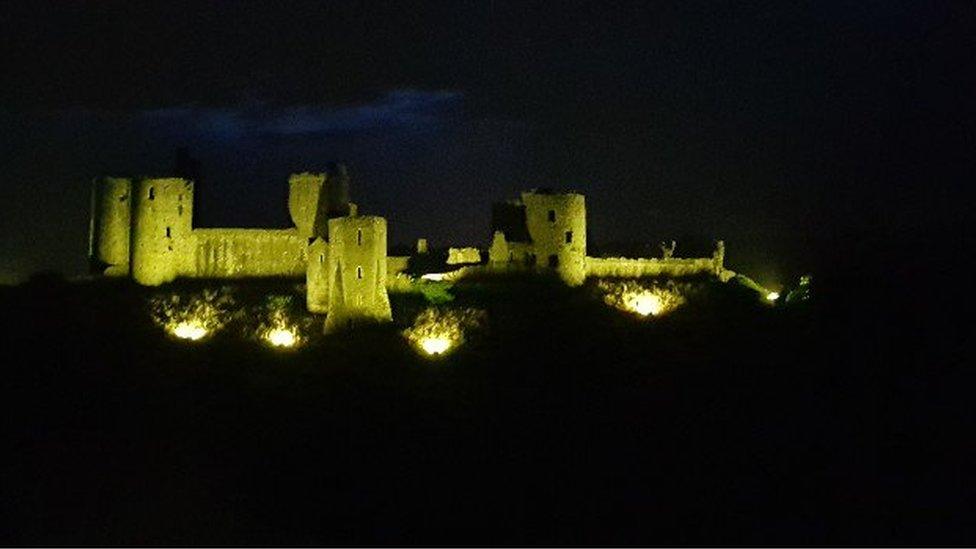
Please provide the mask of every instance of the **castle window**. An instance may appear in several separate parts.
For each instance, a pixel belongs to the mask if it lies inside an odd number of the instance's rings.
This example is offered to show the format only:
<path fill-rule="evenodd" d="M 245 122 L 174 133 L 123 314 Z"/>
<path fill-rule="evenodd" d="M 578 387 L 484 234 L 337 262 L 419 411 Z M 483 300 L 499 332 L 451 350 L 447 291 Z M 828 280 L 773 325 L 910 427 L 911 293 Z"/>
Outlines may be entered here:
<path fill-rule="evenodd" d="M 150 200 L 154 200 L 155 196 L 154 187 L 150 185 L 148 192 L 148 199 Z"/>
<path fill-rule="evenodd" d="M 570 244 L 568 243 L 572 243 L 573 235 L 572 231 L 566 231 L 565 236 L 565 243 Z"/>
<path fill-rule="evenodd" d="M 361 229 L 357 229 L 357 244 L 361 246 L 363 238 L 363 234 Z"/>
<path fill-rule="evenodd" d="M 357 266 L 357 277 L 358 279 L 362 279 L 363 277 L 363 270 L 362 266 Z"/>
<path fill-rule="evenodd" d="M 555 210 L 549 210 L 548 213 L 548 221 L 553 224 L 556 220 L 556 214 Z"/>
<path fill-rule="evenodd" d="M 171 227 L 167 226 L 166 229 L 166 236 L 167 238 L 171 238 Z"/>
<path fill-rule="evenodd" d="M 548 258 L 548 265 L 550 268 L 554 268 L 558 267 L 559 263 L 559 259 L 557 255 L 550 255 Z"/>
<path fill-rule="evenodd" d="M 319 262 L 320 264 L 324 264 L 325 258 L 324 254 L 320 254 L 319 257 Z"/>
<path fill-rule="evenodd" d="M 183 212 L 183 205 L 181 204 L 179 205 L 178 206 L 178 215 L 181 216 L 182 216 Z"/>

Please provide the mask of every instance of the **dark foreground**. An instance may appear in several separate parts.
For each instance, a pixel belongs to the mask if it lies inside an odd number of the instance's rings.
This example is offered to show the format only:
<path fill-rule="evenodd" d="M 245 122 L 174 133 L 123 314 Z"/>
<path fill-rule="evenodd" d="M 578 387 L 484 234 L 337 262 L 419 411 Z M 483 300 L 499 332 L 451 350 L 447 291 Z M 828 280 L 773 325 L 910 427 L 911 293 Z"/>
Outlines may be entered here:
<path fill-rule="evenodd" d="M 433 362 L 417 355 L 396 332 L 421 304 L 403 297 L 395 303 L 398 326 L 317 340 L 298 353 L 281 353 L 229 335 L 193 346 L 168 339 L 146 318 L 143 290 L 126 285 L 62 283 L 42 280 L 2 292 L 4 371 L 3 543 L 88 544 L 571 543 L 957 543 L 974 541 L 969 393 L 951 350 L 940 356 L 889 349 L 887 336 L 932 337 L 890 327 L 887 313 L 857 303 L 859 287 L 822 280 L 812 301 L 792 309 L 768 309 L 723 289 L 659 321 L 637 323 L 579 292 L 529 282 L 504 290 L 459 291 L 458 302 L 488 309 L 489 325 L 482 335 L 447 358 Z"/>

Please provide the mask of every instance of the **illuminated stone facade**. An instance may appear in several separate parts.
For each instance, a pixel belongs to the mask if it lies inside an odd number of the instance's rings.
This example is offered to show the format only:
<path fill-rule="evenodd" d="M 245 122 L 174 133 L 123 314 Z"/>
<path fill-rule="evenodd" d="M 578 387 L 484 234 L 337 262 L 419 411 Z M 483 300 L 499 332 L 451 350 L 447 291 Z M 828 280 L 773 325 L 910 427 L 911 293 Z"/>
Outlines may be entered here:
<path fill-rule="evenodd" d="M 323 274 L 327 277 L 329 301 L 325 329 L 327 333 L 352 327 L 358 324 L 390 321 L 392 317 L 390 304 L 386 289 L 387 263 L 387 236 L 386 219 L 374 216 L 357 216 L 331 218 L 328 223 L 329 239 L 329 251 L 326 262 L 327 268 Z"/>
<path fill-rule="evenodd" d="M 333 306 L 339 307 L 336 318 L 390 320 L 389 303 L 384 285 L 387 271 L 386 226 L 384 218 L 357 216 L 357 206 L 349 201 L 348 176 L 343 166 L 330 173 L 303 173 L 290 176 L 288 208 L 294 227 L 284 229 L 216 228 L 193 228 L 194 182 L 178 178 L 99 178 L 93 181 L 89 255 L 93 270 L 107 276 L 128 276 L 141 285 L 156 286 L 182 278 L 225 279 L 267 278 L 305 278 L 307 286 L 307 304 L 310 311 L 327 314 Z M 361 234 L 366 247 L 348 245 L 349 230 L 358 243 Z M 359 272 L 366 278 L 353 280 Z"/>
<path fill-rule="evenodd" d="M 349 201 L 348 173 L 341 165 L 327 173 L 301 173 L 290 176 L 288 208 L 294 227 L 282 229 L 193 228 L 194 182 L 178 178 L 98 178 L 92 183 L 89 257 L 94 270 L 107 276 L 128 276 L 141 285 L 156 286 L 181 278 L 238 279 L 269 277 L 305 279 L 307 309 L 315 313 L 327 313 L 326 331 L 333 331 L 364 322 L 385 322 L 392 318 L 386 285 L 392 280 L 409 283 L 411 257 L 387 257 L 387 221 L 381 217 L 357 215 L 357 206 Z M 522 193 L 519 199 L 492 206 L 492 235 L 487 265 L 466 266 L 455 272 L 460 276 L 465 272 L 554 271 L 567 285 L 578 286 L 588 278 L 678 277 L 706 274 L 726 280 L 734 274 L 724 269 L 724 246 L 720 241 L 710 258 L 674 258 L 665 245 L 663 258 L 587 258 L 586 209 L 583 194 L 535 190 Z M 449 248 L 448 265 L 481 264 L 481 252 L 476 248 Z M 418 240 L 416 257 L 428 255 L 427 243 L 425 239 Z"/>
<path fill-rule="evenodd" d="M 724 243 L 719 241 L 711 257 L 695 258 L 676 258 L 667 253 L 661 258 L 600 258 L 587 256 L 586 239 L 586 213 L 584 196 L 576 193 L 559 193 L 546 190 L 522 192 L 520 199 L 494 204 L 492 212 L 493 237 L 488 252 L 488 269 L 496 271 L 528 270 L 552 270 L 571 286 L 581 285 L 588 277 L 600 278 L 679 277 L 703 275 L 713 275 L 725 281 L 735 274 L 724 268 Z"/>
<path fill-rule="evenodd" d="M 489 253 L 489 264 L 497 267 L 510 266 L 554 270 L 568 285 L 575 286 L 582 284 L 586 277 L 586 213 L 584 196 L 576 193 L 560 193 L 536 190 L 522 193 L 520 200 L 495 205 L 493 209 L 493 238 Z"/>

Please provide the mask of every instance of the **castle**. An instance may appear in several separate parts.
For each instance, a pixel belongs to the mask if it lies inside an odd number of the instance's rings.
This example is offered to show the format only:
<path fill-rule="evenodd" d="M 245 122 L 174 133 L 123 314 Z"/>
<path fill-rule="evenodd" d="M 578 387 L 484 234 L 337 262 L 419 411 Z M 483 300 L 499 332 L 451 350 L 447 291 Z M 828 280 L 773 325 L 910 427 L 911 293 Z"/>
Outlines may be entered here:
<path fill-rule="evenodd" d="M 89 255 L 94 269 L 108 276 L 128 276 L 141 285 L 155 286 L 181 278 L 225 279 L 265 277 L 306 278 L 308 310 L 328 314 L 325 330 L 330 331 L 365 321 L 386 321 L 392 318 L 386 287 L 387 265 L 387 224 L 383 217 L 357 215 L 357 206 L 348 199 L 348 173 L 341 165 L 334 173 L 303 173 L 290 176 L 288 208 L 293 225 L 292 229 L 193 228 L 194 182 L 179 178 L 100 178 L 93 181 Z"/>
<path fill-rule="evenodd" d="M 406 270 L 410 257 L 387 257 L 387 226 L 384 217 L 358 215 L 357 205 L 349 200 L 349 176 L 343 165 L 327 173 L 302 173 L 289 176 L 288 210 L 294 227 L 283 229 L 217 228 L 193 228 L 194 182 L 180 178 L 135 178 L 101 177 L 92 181 L 89 258 L 94 271 L 106 276 L 129 277 L 140 285 L 157 286 L 180 278 L 221 279 L 269 277 L 305 279 L 307 308 L 312 312 L 326 314 L 325 331 L 331 332 L 365 322 L 388 322 L 392 316 L 387 290 L 388 277 Z M 451 248 L 448 260 L 449 265 L 469 264 L 455 271 L 455 277 L 472 272 L 553 271 L 570 286 L 578 286 L 590 277 L 620 277 L 712 275 L 726 281 L 733 273 L 724 269 L 724 246 L 720 240 L 710 258 L 673 258 L 666 252 L 662 258 L 600 258 L 587 256 L 585 197 L 580 194 L 536 190 L 521 193 L 521 198 L 492 206 L 492 239 L 485 264 L 477 248 Z M 427 253 L 427 241 L 418 241 L 418 254 Z"/>

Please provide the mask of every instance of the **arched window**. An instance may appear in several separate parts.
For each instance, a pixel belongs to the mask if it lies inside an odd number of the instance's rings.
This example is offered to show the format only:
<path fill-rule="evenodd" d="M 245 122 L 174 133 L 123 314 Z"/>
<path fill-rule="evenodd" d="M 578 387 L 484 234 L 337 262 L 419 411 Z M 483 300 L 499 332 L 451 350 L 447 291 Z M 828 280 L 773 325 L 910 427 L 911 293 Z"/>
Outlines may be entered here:
<path fill-rule="evenodd" d="M 150 200 L 154 200 L 155 196 L 154 187 L 150 186 L 148 190 L 148 199 Z"/>

